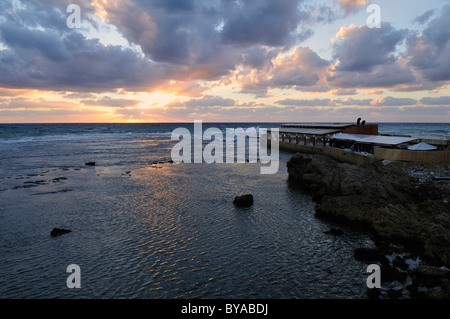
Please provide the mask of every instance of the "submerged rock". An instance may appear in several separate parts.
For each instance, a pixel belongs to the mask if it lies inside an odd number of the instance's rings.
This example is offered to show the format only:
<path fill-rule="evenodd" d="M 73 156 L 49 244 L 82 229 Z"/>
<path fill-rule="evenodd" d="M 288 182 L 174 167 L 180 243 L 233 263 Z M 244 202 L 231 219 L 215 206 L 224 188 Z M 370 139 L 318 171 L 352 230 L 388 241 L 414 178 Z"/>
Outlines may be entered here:
<path fill-rule="evenodd" d="M 58 228 L 53 228 L 53 229 L 50 234 L 53 237 L 61 236 L 61 235 L 71 232 L 71 230 Z"/>
<path fill-rule="evenodd" d="M 405 271 L 409 269 L 409 266 L 403 258 L 399 256 L 396 256 L 392 261 L 393 267 L 395 267 Z"/>
<path fill-rule="evenodd" d="M 246 194 L 241 196 L 236 196 L 233 202 L 236 206 L 241 207 L 249 207 L 253 205 L 253 195 L 250 194 Z"/>
<path fill-rule="evenodd" d="M 88 162 L 84 164 L 87 166 L 94 166 L 97 164 L 94 162 Z"/>
<path fill-rule="evenodd" d="M 330 230 L 322 232 L 325 234 L 328 234 L 336 236 L 340 236 L 344 234 L 343 230 L 335 228 L 331 228 Z"/>

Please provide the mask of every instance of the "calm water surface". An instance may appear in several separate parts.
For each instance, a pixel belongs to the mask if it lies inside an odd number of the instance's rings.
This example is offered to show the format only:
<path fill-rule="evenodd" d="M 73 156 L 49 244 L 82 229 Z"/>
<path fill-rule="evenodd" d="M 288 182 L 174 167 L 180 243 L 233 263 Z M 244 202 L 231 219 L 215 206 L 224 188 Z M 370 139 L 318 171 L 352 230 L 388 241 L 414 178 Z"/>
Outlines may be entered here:
<path fill-rule="evenodd" d="M 260 175 L 260 164 L 186 164 L 151 164 L 160 159 L 170 159 L 170 152 L 174 143 L 169 136 L 175 125 L 77 125 L 3 126 L 0 143 L 0 298 L 366 298 L 366 266 L 352 258 L 352 250 L 357 247 L 374 245 L 368 236 L 347 229 L 344 236 L 334 237 L 323 233 L 330 225 L 314 217 L 314 205 L 310 197 L 289 186 L 286 162 L 292 154 L 280 154 L 280 170 L 275 175 Z M 81 289 L 68 289 L 66 267 L 70 264 L 78 264 L 81 269 Z M 255 205 L 246 209 L 238 209 L 232 203 L 235 196 L 252 192 Z M 71 233 L 55 238 L 49 236 L 53 227 L 72 229 Z M 96 161 L 96 167 L 84 166 L 87 161 Z M 278 127 L 259 124 L 260 127 Z"/>

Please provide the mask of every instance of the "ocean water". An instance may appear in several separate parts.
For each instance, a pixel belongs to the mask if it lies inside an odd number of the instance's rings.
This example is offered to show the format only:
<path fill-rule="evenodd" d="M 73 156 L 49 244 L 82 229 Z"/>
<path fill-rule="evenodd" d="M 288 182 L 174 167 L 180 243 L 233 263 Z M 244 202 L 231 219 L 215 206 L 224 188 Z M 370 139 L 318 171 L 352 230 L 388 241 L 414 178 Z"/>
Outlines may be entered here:
<path fill-rule="evenodd" d="M 363 246 L 372 247 L 374 242 L 365 234 L 346 229 L 344 235 L 335 237 L 323 233 L 333 226 L 314 217 L 314 204 L 309 196 L 289 184 L 286 163 L 293 154 L 280 153 L 280 165 L 277 174 L 260 175 L 260 163 L 176 164 L 166 162 L 176 141 L 170 139 L 171 132 L 178 127 L 185 127 L 193 133 L 193 123 L 182 124 L 0 124 L 0 298 L 284 298 L 366 298 L 366 265 L 355 260 L 352 255 L 352 249 Z M 279 125 L 271 123 L 204 123 L 202 128 L 215 127 L 222 129 L 239 127 L 272 128 Z M 68 289 L 66 282 L 69 275 L 66 271 L 69 264 L 77 264 L 81 270 L 81 289 Z M 254 194 L 254 206 L 244 209 L 233 206 L 233 197 L 247 193 Z M 54 227 L 71 229 L 70 233 L 54 238 L 49 235 Z M 85 166 L 88 161 L 96 162 L 96 166 Z M 254 147 L 254 141 L 249 141 L 249 147 Z"/>
<path fill-rule="evenodd" d="M 450 138 L 450 123 L 379 123 L 379 133 L 383 134 L 398 135 L 423 136 L 438 136 Z"/>

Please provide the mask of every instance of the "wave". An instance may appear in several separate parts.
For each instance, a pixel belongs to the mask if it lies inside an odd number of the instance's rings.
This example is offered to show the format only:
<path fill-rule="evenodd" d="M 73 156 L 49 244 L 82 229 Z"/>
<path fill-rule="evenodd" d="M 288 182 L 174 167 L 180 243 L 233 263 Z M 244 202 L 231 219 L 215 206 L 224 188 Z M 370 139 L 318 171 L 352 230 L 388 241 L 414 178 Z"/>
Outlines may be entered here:
<path fill-rule="evenodd" d="M 145 133 L 127 132 L 125 133 L 87 133 L 65 134 L 53 135 L 31 136 L 16 136 L 0 137 L 1 142 L 11 143 L 32 142 L 39 142 L 62 141 L 90 140 L 93 139 L 103 140 L 110 139 L 126 139 L 152 137 L 158 137 L 171 136 L 171 132 L 157 132 Z"/>

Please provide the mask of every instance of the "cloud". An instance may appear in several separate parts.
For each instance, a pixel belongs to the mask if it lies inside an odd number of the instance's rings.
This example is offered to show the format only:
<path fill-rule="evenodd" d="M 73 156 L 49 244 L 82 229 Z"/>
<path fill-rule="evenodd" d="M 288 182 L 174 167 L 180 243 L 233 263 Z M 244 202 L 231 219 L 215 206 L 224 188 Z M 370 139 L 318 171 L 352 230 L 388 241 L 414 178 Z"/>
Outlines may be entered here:
<path fill-rule="evenodd" d="M 247 70 L 238 74 L 238 83 L 242 90 L 241 92 L 257 93 L 261 95 L 265 94 L 269 88 L 291 88 L 308 91 L 328 91 L 329 87 L 319 88 L 327 76 L 328 69 L 331 65 L 330 62 L 323 58 L 307 47 L 297 47 L 289 54 L 279 56 L 272 60 L 270 64 L 267 68 L 260 70 L 254 70 L 250 72 Z"/>
<path fill-rule="evenodd" d="M 130 118 L 153 118 L 188 119 L 205 114 L 217 119 L 231 118 L 233 114 L 242 114 L 242 119 L 253 119 L 273 112 L 275 117 L 291 116 L 300 110 L 306 115 L 321 109 L 342 109 L 341 116 L 348 109 L 369 109 L 374 112 L 384 108 L 400 109 L 417 105 L 417 100 L 383 95 L 383 90 L 397 91 L 444 90 L 450 78 L 450 33 L 449 28 L 450 6 L 426 11 L 413 20 L 421 31 L 402 29 L 384 22 L 380 29 L 369 29 L 366 25 L 342 27 L 334 38 L 327 56 L 321 56 L 303 41 L 312 37 L 315 31 L 321 32 L 324 24 L 331 28 L 349 20 L 340 20 L 363 9 L 371 1 L 355 0 L 335 0 L 335 4 L 329 2 L 318 3 L 308 0 L 206 1 L 158 0 L 81 0 L 76 3 L 82 7 L 83 29 L 66 28 L 66 8 L 71 0 L 0 1 L 0 102 L 3 109 L 57 108 L 56 101 L 46 104 L 37 98 L 29 99 L 26 89 L 50 91 L 69 102 L 61 107 L 80 108 L 72 103 L 80 99 L 85 106 L 111 106 L 118 115 Z M 141 102 L 118 94 L 142 91 L 172 93 L 186 97 L 159 107 L 144 109 L 136 107 Z M 249 93 L 266 98 L 263 103 L 222 96 L 224 85 L 233 93 Z M 121 45 L 108 45 L 104 39 L 98 39 L 88 31 L 95 30 L 98 37 L 106 29 L 117 30 Z M 345 95 L 357 96 L 361 89 L 370 89 L 376 99 L 344 99 Z M 446 98 L 422 98 L 421 105 L 446 106 Z M 297 99 L 299 91 L 324 93 L 315 99 Z"/>
<path fill-rule="evenodd" d="M 332 100 L 328 99 L 319 99 L 315 98 L 317 99 L 287 99 L 276 101 L 277 104 L 289 106 L 309 107 L 310 106 L 327 106 L 331 105 Z"/>
<path fill-rule="evenodd" d="M 143 58 L 136 52 L 128 48 L 117 46 L 105 46 L 97 39 L 88 39 L 75 29 L 68 29 L 65 25 L 65 15 L 56 7 L 47 7 L 47 11 L 43 11 L 43 4 L 36 1 L 25 2 L 21 8 L 8 7 L 1 13 L 4 20 L 0 19 L 0 40 L 7 48 L 0 51 L 0 82 L 3 87 L 16 88 L 29 88 L 55 90 L 71 90 L 90 91 L 123 87 L 131 89 L 140 88 L 147 88 L 164 75 L 163 69 Z"/>
<path fill-rule="evenodd" d="M 450 5 L 446 5 L 440 12 L 439 16 L 430 21 L 427 26 L 421 34 L 416 34 L 408 38 L 407 43 L 408 49 L 407 53 L 410 58 L 409 65 L 416 70 L 427 80 L 434 82 L 450 80 L 450 61 L 448 58 L 450 55 L 450 30 L 448 26 L 450 25 Z"/>
<path fill-rule="evenodd" d="M 16 88 L 28 88 L 56 90 L 70 90 L 91 91 L 115 88 L 146 89 L 162 77 L 167 70 L 144 58 L 137 52 L 129 48 L 117 46 L 105 46 L 97 39 L 87 39 L 79 30 L 66 28 L 66 16 L 64 3 L 53 1 L 29 1 L 21 3 L 20 7 L 14 8 L 11 3 L 5 5 L 1 13 L 0 26 L 0 41 L 6 48 L 0 51 L 0 82 L 3 87 Z"/>
<path fill-rule="evenodd" d="M 236 105 L 236 102 L 232 99 L 228 98 L 224 98 L 217 96 L 206 96 L 200 99 L 192 99 L 185 102 L 184 101 L 184 105 L 187 107 L 214 107 L 219 106 L 223 107 L 234 106 Z"/>
<path fill-rule="evenodd" d="M 0 109 L 7 109 L 11 110 L 20 109 L 29 110 L 36 109 L 47 110 L 52 109 L 50 110 L 69 109 L 78 109 L 78 105 L 75 103 L 63 101 L 57 101 L 38 99 L 32 99 L 25 97 L 13 97 L 0 102 Z"/>
<path fill-rule="evenodd" d="M 450 106 L 450 96 L 443 96 L 439 97 L 425 97 L 420 100 L 420 103 L 424 105 L 444 106 Z"/>
<path fill-rule="evenodd" d="M 372 99 L 353 99 L 349 97 L 343 100 L 341 99 L 339 100 L 339 104 L 347 106 L 366 106 L 371 105 Z"/>
<path fill-rule="evenodd" d="M 85 105 L 88 106 L 96 106 L 117 107 L 122 108 L 125 107 L 134 106 L 142 102 L 142 101 L 135 100 L 129 99 L 113 99 L 107 96 L 106 96 L 101 99 L 93 100 L 81 100 L 80 102 Z"/>
<path fill-rule="evenodd" d="M 417 100 L 409 98 L 396 98 L 391 96 L 387 96 L 387 97 L 383 96 L 375 99 L 371 102 L 371 105 L 378 106 L 412 106 L 417 104 Z"/>
<path fill-rule="evenodd" d="M 257 44 L 271 46 L 285 46 L 291 44 L 296 38 L 305 39 L 312 34 L 307 30 L 302 33 L 296 32 L 301 16 L 299 8 L 300 0 L 294 0 L 276 1 L 268 0 L 261 0 L 257 1 L 224 2 L 225 9 L 222 11 L 227 13 L 224 19 L 224 24 L 221 33 L 222 39 L 227 43 L 231 43 L 245 45 Z"/>
<path fill-rule="evenodd" d="M 407 30 L 397 30 L 391 24 L 384 23 L 381 28 L 377 28 L 371 29 L 364 25 L 359 27 L 353 26 L 347 27 L 342 27 L 333 45 L 333 58 L 338 61 L 335 70 L 344 71 L 371 72 L 376 66 L 395 63 L 396 59 L 395 52 L 396 48 L 404 39 L 407 33 Z"/>
<path fill-rule="evenodd" d="M 420 15 L 415 18 L 412 22 L 414 23 L 421 24 L 425 24 L 431 17 L 434 14 L 435 10 L 435 9 L 431 9 Z"/>
<path fill-rule="evenodd" d="M 357 94 L 357 90 L 354 88 L 337 88 L 339 89 L 334 89 L 328 92 L 329 95 L 337 96 L 348 95 L 353 95 Z"/>
<path fill-rule="evenodd" d="M 364 0 L 333 0 L 336 2 L 347 12 L 352 12 L 360 10 L 362 7 L 366 5 L 366 1 Z"/>

